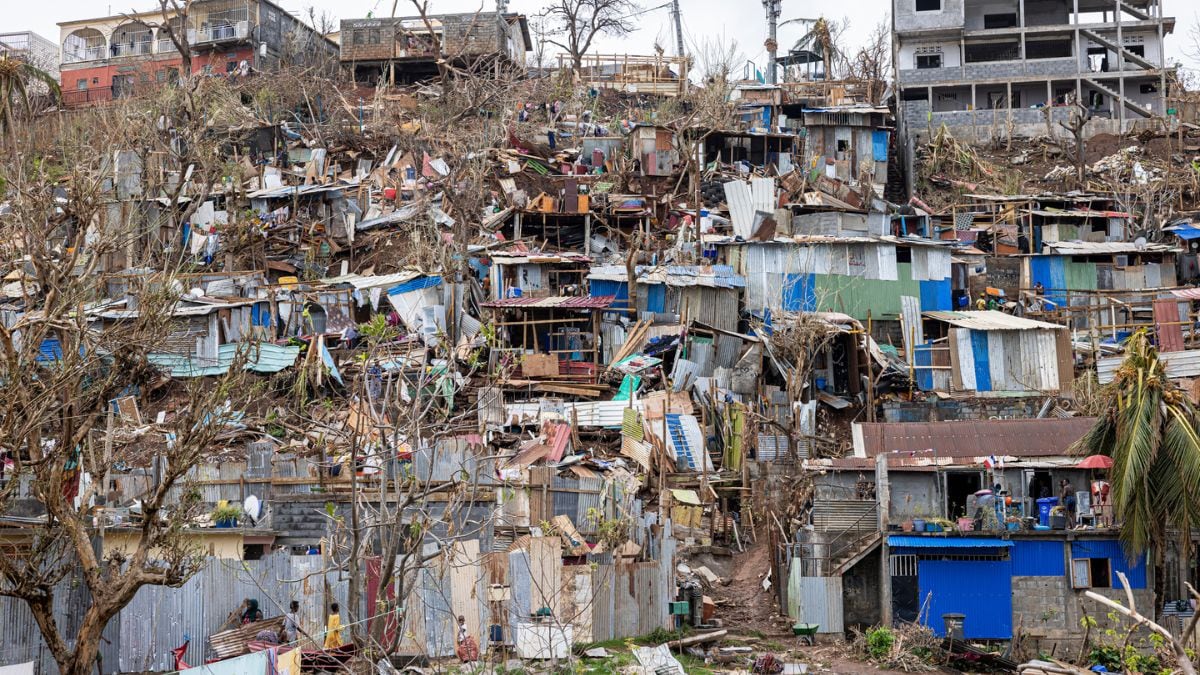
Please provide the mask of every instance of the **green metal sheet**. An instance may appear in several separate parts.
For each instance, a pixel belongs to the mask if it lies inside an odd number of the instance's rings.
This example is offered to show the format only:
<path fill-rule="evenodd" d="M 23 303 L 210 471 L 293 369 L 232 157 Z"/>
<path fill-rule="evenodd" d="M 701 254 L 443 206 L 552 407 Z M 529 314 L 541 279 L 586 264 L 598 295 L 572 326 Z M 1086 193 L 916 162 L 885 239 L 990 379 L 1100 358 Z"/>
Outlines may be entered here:
<path fill-rule="evenodd" d="M 281 346 L 268 343 L 252 344 L 231 343 L 222 345 L 218 349 L 218 358 L 216 363 L 184 355 L 161 353 L 148 355 L 148 360 L 153 364 L 169 372 L 172 377 L 187 378 L 212 376 L 226 373 L 234 361 L 239 349 L 245 348 L 247 361 L 244 369 L 260 373 L 275 373 L 293 366 L 300 353 L 300 346 Z"/>

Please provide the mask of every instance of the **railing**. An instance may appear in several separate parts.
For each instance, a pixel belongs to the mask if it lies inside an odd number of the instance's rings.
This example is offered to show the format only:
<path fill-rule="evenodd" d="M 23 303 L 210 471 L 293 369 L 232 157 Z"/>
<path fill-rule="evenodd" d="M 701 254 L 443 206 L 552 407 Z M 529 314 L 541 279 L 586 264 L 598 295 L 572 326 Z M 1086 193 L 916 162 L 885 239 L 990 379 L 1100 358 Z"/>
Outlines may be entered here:
<path fill-rule="evenodd" d="M 102 46 L 89 47 L 79 52 L 72 53 L 68 52 L 64 52 L 64 63 L 75 63 L 99 60 L 106 58 L 106 49 L 103 45 Z"/>
<path fill-rule="evenodd" d="M 113 57 L 148 55 L 152 53 L 153 49 L 151 40 L 141 40 L 141 41 L 129 43 L 113 43 L 111 46 L 111 52 Z"/>
<path fill-rule="evenodd" d="M 840 529 L 830 541 L 794 542 L 790 545 L 789 557 L 801 559 L 801 568 L 803 576 L 828 576 L 837 571 L 838 566 L 858 552 L 870 541 L 881 536 L 878 521 L 878 508 L 873 508 L 864 512 L 846 527 Z"/>
<path fill-rule="evenodd" d="M 94 87 L 87 89 L 66 89 L 62 91 L 62 104 L 68 108 L 108 102 L 124 98 L 129 98 L 145 91 L 145 86 L 131 86 L 127 85 L 114 87 L 109 86 L 101 87 Z"/>
<path fill-rule="evenodd" d="M 244 20 L 228 23 L 221 23 L 189 31 L 190 40 L 192 44 L 200 44 L 247 39 L 250 34 L 250 22 Z"/>

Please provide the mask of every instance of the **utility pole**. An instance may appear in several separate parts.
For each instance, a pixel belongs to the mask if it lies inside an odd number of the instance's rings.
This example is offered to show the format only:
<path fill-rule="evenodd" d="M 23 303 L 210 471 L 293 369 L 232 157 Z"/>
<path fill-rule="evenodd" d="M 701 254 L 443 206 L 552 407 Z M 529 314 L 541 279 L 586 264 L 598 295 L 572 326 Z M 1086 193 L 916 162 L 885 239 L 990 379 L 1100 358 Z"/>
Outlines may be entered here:
<path fill-rule="evenodd" d="M 768 26 L 768 36 L 765 45 L 768 55 L 768 66 L 767 79 L 770 84 L 777 84 L 777 36 L 778 20 L 781 15 L 782 7 L 782 0 L 763 0 L 763 5 L 766 11 Z"/>
<path fill-rule="evenodd" d="M 685 56 L 684 42 L 681 21 L 680 0 L 672 0 L 671 9 L 675 26 L 675 31 L 677 54 L 681 59 Z"/>

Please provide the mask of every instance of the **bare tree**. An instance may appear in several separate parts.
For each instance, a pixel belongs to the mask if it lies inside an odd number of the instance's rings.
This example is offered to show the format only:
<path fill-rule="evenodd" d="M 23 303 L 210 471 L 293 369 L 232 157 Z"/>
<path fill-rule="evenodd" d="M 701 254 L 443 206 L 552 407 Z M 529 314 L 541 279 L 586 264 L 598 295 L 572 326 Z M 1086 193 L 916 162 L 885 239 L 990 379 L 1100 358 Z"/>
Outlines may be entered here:
<path fill-rule="evenodd" d="M 109 133 L 130 123 L 116 105 L 59 122 L 41 144 L 27 143 L 27 151 L 47 159 L 33 166 L 14 153 L 0 166 L 10 200 L 0 219 L 0 259 L 23 280 L 18 312 L 0 326 L 0 377 L 5 383 L 5 396 L 0 399 L 0 449 L 13 461 L 15 477 L 0 485 L 0 513 L 30 512 L 19 543 L 9 542 L 0 558 L 0 594 L 26 602 L 53 658 L 64 675 L 86 675 L 96 670 L 103 630 L 145 585 L 180 585 L 195 571 L 201 556 L 184 532 L 201 505 L 197 494 L 185 488 L 188 472 L 204 458 L 229 419 L 224 412 L 238 408 L 237 374 L 188 386 L 165 384 L 176 405 L 141 436 L 122 435 L 113 428 L 113 400 L 137 391 L 164 390 L 162 374 L 148 362 L 150 352 L 164 351 L 180 289 L 175 270 L 139 280 L 136 310 L 101 331 L 93 324 L 99 319 L 89 307 L 108 296 L 102 265 L 139 235 L 102 214 L 111 195 L 112 152 L 136 148 L 136 136 Z M 128 545 L 103 548 L 92 505 L 118 459 L 151 468 L 157 478 L 140 497 L 140 517 L 128 524 Z M 58 622 L 54 609 L 64 583 L 83 585 L 90 600 L 72 627 Z M 107 139 L 104 144 L 94 142 L 99 133 Z"/>
<path fill-rule="evenodd" d="M 595 39 L 603 35 L 618 37 L 632 33 L 637 28 L 633 18 L 639 8 L 632 0 L 554 0 L 541 14 L 550 21 L 551 34 L 562 35 L 561 39 L 547 39 L 548 42 L 562 48 L 571 58 L 573 70 L 581 70 L 583 56 L 590 51 Z"/>
<path fill-rule="evenodd" d="M 864 45 L 847 61 L 847 77 L 863 81 L 866 88 L 867 101 L 873 105 L 880 105 L 883 101 L 891 69 L 891 36 L 889 22 L 885 19 L 875 26 Z"/>
<path fill-rule="evenodd" d="M 179 53 L 181 58 L 180 77 L 187 78 L 192 75 L 192 62 L 191 47 L 188 37 L 189 14 L 193 4 L 194 0 L 158 0 L 161 18 L 160 22 L 154 23 L 143 22 L 149 27 L 158 31 L 159 35 L 166 35 Z"/>

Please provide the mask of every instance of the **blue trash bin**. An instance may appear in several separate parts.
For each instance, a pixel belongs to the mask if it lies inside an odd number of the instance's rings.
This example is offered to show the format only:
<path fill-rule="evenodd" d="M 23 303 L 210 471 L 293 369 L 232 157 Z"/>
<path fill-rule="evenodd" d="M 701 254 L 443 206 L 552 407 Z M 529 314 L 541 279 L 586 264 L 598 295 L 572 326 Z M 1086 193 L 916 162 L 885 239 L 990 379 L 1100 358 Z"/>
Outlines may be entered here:
<path fill-rule="evenodd" d="M 1049 526 L 1050 510 L 1058 504 L 1058 497 L 1048 497 L 1035 500 L 1038 506 L 1039 525 Z"/>

